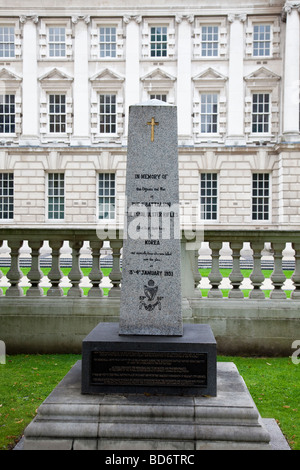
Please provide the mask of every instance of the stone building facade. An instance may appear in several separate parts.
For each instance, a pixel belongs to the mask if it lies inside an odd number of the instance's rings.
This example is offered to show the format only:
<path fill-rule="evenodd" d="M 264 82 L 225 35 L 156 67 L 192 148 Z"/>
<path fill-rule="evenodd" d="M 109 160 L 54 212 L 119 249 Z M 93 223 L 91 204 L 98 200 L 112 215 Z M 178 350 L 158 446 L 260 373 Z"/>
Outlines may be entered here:
<path fill-rule="evenodd" d="M 300 229 L 300 136 L 299 132 L 300 38 L 300 2 L 279 0 L 229 0 L 215 3 L 191 0 L 188 6 L 170 0 L 133 2 L 114 0 L 97 2 L 93 0 L 65 2 L 42 0 L 13 0 L 0 6 L 0 227 L 65 227 L 122 226 L 125 185 L 128 115 L 130 105 L 156 98 L 178 107 L 178 141 L 182 221 L 191 220 L 215 228 Z"/>

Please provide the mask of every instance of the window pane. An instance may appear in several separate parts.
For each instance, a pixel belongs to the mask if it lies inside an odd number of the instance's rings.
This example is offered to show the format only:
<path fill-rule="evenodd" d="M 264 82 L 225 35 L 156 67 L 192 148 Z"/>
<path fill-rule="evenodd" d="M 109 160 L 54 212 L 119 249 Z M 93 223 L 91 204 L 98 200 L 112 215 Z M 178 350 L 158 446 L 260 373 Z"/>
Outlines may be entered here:
<path fill-rule="evenodd" d="M 64 219 L 64 207 L 65 203 L 64 194 L 64 174 L 56 173 L 49 173 L 48 176 L 48 219 Z"/>
<path fill-rule="evenodd" d="M 253 174 L 252 179 L 252 220 L 269 220 L 269 185 L 270 175 L 267 173 L 261 173 L 259 174 Z"/>
<path fill-rule="evenodd" d="M 117 115 L 116 108 L 116 95 L 99 95 L 99 132 L 101 133 L 116 134 L 116 124 L 117 120 L 116 119 Z"/>
<path fill-rule="evenodd" d="M 99 190 L 98 197 L 99 215 L 99 219 L 103 220 L 106 219 L 108 220 L 115 219 L 115 174 L 111 173 L 99 173 Z"/>
<path fill-rule="evenodd" d="M 203 57 L 217 57 L 219 53 L 218 49 L 219 41 L 219 27 L 217 26 L 202 26 L 201 31 L 201 52 Z"/>
<path fill-rule="evenodd" d="M 100 57 L 116 57 L 117 44 L 116 43 L 116 27 L 109 26 L 107 27 L 100 27 L 99 30 L 99 51 Z"/>
<path fill-rule="evenodd" d="M 49 133 L 66 133 L 66 95 L 49 95 Z"/>
<path fill-rule="evenodd" d="M 218 215 L 217 202 L 217 173 L 202 173 L 200 181 L 200 190 L 201 194 L 200 201 L 200 216 L 202 220 L 217 220 Z"/>
<path fill-rule="evenodd" d="M 14 27 L 6 26 L 0 26 L 0 57 L 15 57 L 15 31 Z"/>
<path fill-rule="evenodd" d="M 13 219 L 14 215 L 14 175 L 11 173 L 0 173 L 0 219 Z"/>
<path fill-rule="evenodd" d="M 150 56 L 153 57 L 167 57 L 167 27 L 157 26 L 153 27 L 151 27 L 150 32 Z"/>
<path fill-rule="evenodd" d="M 7 133 L 5 134 L 15 133 L 15 95 L 0 95 L 0 133 Z"/>
<path fill-rule="evenodd" d="M 218 94 L 201 94 L 201 133 L 218 133 Z"/>
<path fill-rule="evenodd" d="M 254 25 L 253 30 L 253 56 L 270 56 L 271 42 L 271 26 L 269 25 Z"/>
<path fill-rule="evenodd" d="M 49 56 L 52 57 L 65 57 L 66 55 L 66 31 L 64 27 L 49 27 Z"/>
<path fill-rule="evenodd" d="M 269 129 L 270 113 L 270 94 L 253 94 L 252 101 L 252 133 L 267 133 L 271 130 Z"/>

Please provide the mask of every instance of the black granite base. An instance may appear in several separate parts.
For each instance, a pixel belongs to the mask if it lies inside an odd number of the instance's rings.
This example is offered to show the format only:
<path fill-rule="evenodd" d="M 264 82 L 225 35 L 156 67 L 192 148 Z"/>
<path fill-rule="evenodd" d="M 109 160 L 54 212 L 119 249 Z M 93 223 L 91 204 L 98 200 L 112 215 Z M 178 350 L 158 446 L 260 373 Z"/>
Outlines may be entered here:
<path fill-rule="evenodd" d="M 119 335 L 119 323 L 100 323 L 82 342 L 82 394 L 112 393 L 144 393 L 198 396 L 204 395 L 217 396 L 216 376 L 216 341 L 209 325 L 197 324 L 184 324 L 183 336 L 127 336 Z"/>

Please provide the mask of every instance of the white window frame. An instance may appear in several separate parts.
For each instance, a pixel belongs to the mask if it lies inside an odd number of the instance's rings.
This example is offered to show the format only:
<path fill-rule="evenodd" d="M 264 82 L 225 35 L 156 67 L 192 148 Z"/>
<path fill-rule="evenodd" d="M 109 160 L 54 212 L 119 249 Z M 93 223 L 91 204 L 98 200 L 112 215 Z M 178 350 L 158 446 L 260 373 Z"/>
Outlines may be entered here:
<path fill-rule="evenodd" d="M 143 59 L 149 60 L 157 64 L 159 64 L 170 59 L 174 59 L 176 54 L 175 22 L 175 18 L 149 18 L 143 18 L 142 35 L 142 47 L 141 54 Z M 167 27 L 167 52 L 166 56 L 151 56 L 151 27 Z"/>
<path fill-rule="evenodd" d="M 104 136 L 116 136 L 117 134 L 117 93 L 106 93 L 108 92 L 101 93 L 101 91 L 98 95 L 98 131 L 99 135 Z M 101 126 L 110 128 L 114 126 L 114 131 L 106 132 L 101 131 Z M 106 104 L 110 109 L 110 113 L 101 113 L 101 108 L 102 106 L 106 107 Z M 115 109 L 115 112 L 112 114 L 111 110 L 112 105 Z M 105 99 L 105 103 L 101 103 L 101 96 Z M 114 121 L 116 122 L 111 123 L 111 117 L 114 116 Z M 105 117 L 104 118 L 104 122 L 101 122 L 101 116 Z M 111 100 L 114 96 L 114 103 L 111 102 Z M 109 97 L 109 102 L 108 100 Z"/>
<path fill-rule="evenodd" d="M 220 40 L 220 28 L 218 24 L 202 24 L 201 27 L 201 57 L 204 58 L 218 58 L 219 56 Z M 217 41 L 213 38 L 210 40 L 207 36 L 207 35 L 212 34 L 213 36 L 215 35 L 215 31 L 210 32 L 208 31 L 204 32 L 204 28 L 209 29 L 207 28 L 212 28 L 213 31 L 216 27 L 217 29 Z M 211 51 L 215 53 L 215 49 L 214 45 L 217 44 L 216 54 L 209 54 L 210 48 L 207 46 L 212 45 Z M 206 53 L 204 53 L 204 47 L 203 49 L 204 44 L 206 45 L 205 50 Z"/>
<path fill-rule="evenodd" d="M 201 92 L 200 95 L 200 134 L 208 136 L 212 135 L 214 136 L 219 134 L 219 93 L 215 92 Z M 207 129 L 210 125 L 211 127 L 216 126 L 216 132 L 212 131 L 202 130 L 203 123 Z M 207 112 L 207 108 L 210 104 L 212 107 L 217 106 L 217 113 L 213 112 L 213 110 L 209 113 Z M 217 118 L 216 123 L 212 122 L 209 123 L 207 118 L 210 117 L 212 121 L 214 116 L 218 117 Z M 204 123 L 202 118 L 206 116 L 206 119 Z M 204 113 L 203 111 L 204 105 L 206 109 Z M 205 103 L 204 101 L 204 97 L 206 97 Z M 209 103 L 209 99 L 213 100 Z M 216 100 L 216 102 L 213 101 Z"/>
<path fill-rule="evenodd" d="M 1 21 L 0 24 L 0 44 L 3 48 L 3 52 L 0 47 L 0 52 L 4 53 L 4 55 L 0 55 L 0 61 L 8 61 L 15 58 L 16 56 L 16 42 L 15 25 L 13 24 L 6 24 Z M 7 33 L 9 36 L 13 35 L 13 41 L 9 40 L 10 41 L 5 41 L 5 37 Z M 8 46 L 8 50 L 9 54 L 5 56 L 5 48 L 6 44 Z M 5 32 L 5 29 L 9 30 L 13 30 L 12 32 L 10 31 Z M 3 28 L 4 30 L 2 35 L 1 29 Z M 13 46 L 13 51 L 11 51 L 11 46 Z M 12 56 L 11 52 L 13 52 Z"/>
<path fill-rule="evenodd" d="M 71 60 L 73 55 L 73 35 L 72 30 L 71 19 L 48 18 L 46 19 L 41 19 L 40 23 L 39 36 L 39 45 L 40 59 L 47 61 L 64 61 Z M 49 39 L 49 32 L 50 28 L 65 28 L 65 56 L 50 56 Z"/>
<path fill-rule="evenodd" d="M 73 132 L 72 127 L 73 106 L 72 95 L 72 87 L 73 79 L 56 68 L 50 71 L 50 72 L 39 78 L 41 88 L 40 101 L 40 128 L 41 140 L 46 143 L 55 141 L 68 143 Z M 66 133 L 50 133 L 49 122 L 49 95 L 66 95 Z"/>
<path fill-rule="evenodd" d="M 122 18 L 96 18 L 91 21 L 90 50 L 90 59 L 99 61 L 99 60 L 108 62 L 121 60 L 124 56 L 124 31 Z M 116 28 L 116 56 L 109 56 L 101 57 L 100 52 L 100 27 L 107 28 Z"/>
<path fill-rule="evenodd" d="M 49 58 L 54 60 L 59 59 L 65 59 L 67 56 L 67 46 L 66 41 L 67 37 L 66 30 L 67 29 L 65 25 L 48 25 L 47 31 L 48 55 Z M 51 41 L 51 36 L 50 31 L 51 29 L 55 29 L 64 30 L 64 41 L 56 40 Z M 51 47 L 50 49 L 51 44 L 55 46 L 60 46 L 58 50 L 61 52 L 61 47 L 64 46 L 64 53 L 62 56 L 61 53 L 57 55 L 58 54 L 51 55 Z"/>
<path fill-rule="evenodd" d="M 168 93 L 150 93 L 149 99 L 151 100 L 154 99 L 162 101 L 168 103 Z"/>
<path fill-rule="evenodd" d="M 119 142 L 122 135 L 123 135 L 124 115 L 124 78 L 108 69 L 104 69 L 103 71 L 90 78 L 91 86 L 91 134 L 93 143 L 108 142 Z M 99 110 L 99 95 L 116 95 L 116 133 L 100 133 Z"/>
<path fill-rule="evenodd" d="M 199 219 L 201 222 L 211 224 L 218 223 L 219 219 L 219 173 L 213 170 L 205 170 L 200 173 L 199 178 L 199 194 L 198 198 L 199 202 Z M 217 195 L 215 196 L 211 195 L 211 196 L 202 196 L 201 191 L 202 193 L 201 189 L 202 175 L 216 175 L 216 179 L 217 185 L 216 189 L 217 191 Z M 204 197 L 206 198 L 209 197 L 213 198 L 214 196 L 216 199 L 216 207 L 217 205 L 216 217 L 215 219 L 211 218 L 212 219 L 203 218 L 202 215 L 202 209 L 201 198 Z M 205 200 L 205 205 L 205 207 L 207 203 Z M 205 212 L 206 214 L 206 209 Z"/>
<path fill-rule="evenodd" d="M 255 136 L 260 136 L 269 135 L 271 130 L 271 110 L 272 100 L 271 93 L 267 92 L 262 92 L 256 91 L 252 93 L 252 101 L 251 124 L 251 134 Z M 265 117 L 267 117 L 267 123 L 268 129 L 267 131 L 263 130 L 261 132 L 258 130 L 254 131 L 253 129 L 254 125 L 258 126 L 261 125 L 266 126 Z M 254 116 L 263 116 L 263 123 L 258 123 L 260 122 L 254 123 Z M 257 95 L 258 99 L 258 103 L 254 103 L 254 96 Z M 268 104 L 269 109 L 267 113 L 264 109 L 266 104 Z M 258 105 L 258 110 L 254 113 L 254 105 Z M 268 96 L 268 102 L 269 103 L 265 103 L 265 96 Z M 259 103 L 259 97 L 263 97 L 263 101 Z M 259 108 L 260 105 L 264 106 L 261 112 Z"/>
<path fill-rule="evenodd" d="M 253 60 L 267 60 L 273 58 L 280 58 L 281 50 L 281 21 L 280 16 L 264 16 L 256 17 L 249 15 L 247 17 L 247 23 L 245 29 L 245 54 L 246 58 Z M 258 26 L 260 25 L 268 25 L 271 27 L 270 38 L 270 55 L 254 55 L 254 26 Z"/>
<path fill-rule="evenodd" d="M 254 23 L 253 26 L 253 48 L 252 55 L 253 53 L 253 58 L 270 58 L 272 55 L 272 24 L 268 23 Z M 259 27 L 257 28 L 264 27 L 269 27 L 270 29 L 269 34 L 270 36 L 268 41 L 265 38 L 261 41 L 260 39 L 256 40 L 255 37 L 255 28 Z M 269 54 L 263 53 L 264 54 L 255 54 L 255 44 L 258 43 L 263 43 L 263 49 L 265 53 L 266 47 L 266 45 L 267 41 L 269 44 Z M 258 47 L 259 52 L 261 48 L 258 45 Z M 264 30 L 264 37 L 266 33 Z"/>
<path fill-rule="evenodd" d="M 251 222 L 255 224 L 262 224 L 271 223 L 272 219 L 272 175 L 270 172 L 266 171 L 253 171 L 252 174 L 251 179 L 252 177 L 251 186 Z M 268 201 L 268 219 L 254 219 L 253 216 L 254 215 L 253 208 L 253 198 L 254 198 L 253 194 L 254 188 L 253 189 L 254 183 L 254 175 L 260 175 L 260 174 L 264 175 L 268 175 L 269 190 Z M 263 196 L 262 195 L 263 199 L 265 198 L 264 194 Z M 258 199 L 259 195 L 257 195 Z M 263 190 L 265 189 L 264 187 Z"/>
<path fill-rule="evenodd" d="M 8 198 L 7 205 L 13 204 L 12 217 L 6 217 L 8 218 L 3 217 L 3 209 L 0 213 L 0 221 L 3 222 L 10 222 L 14 220 L 15 211 L 14 198 L 14 173 L 10 171 L 6 171 L 2 172 L 3 171 L 0 172 L 2 183 L 3 181 L 3 175 L 9 176 L 7 175 L 12 175 L 12 187 L 13 193 L 11 196 L 10 194 L 4 195 L 0 195 L 0 199 L 3 206 L 4 203 L 3 198 Z M 4 187 L 0 188 L 2 193 L 3 188 Z M 8 208 L 8 214 L 11 212 Z M 9 185 L 9 177 L 7 181 Z M 12 201 L 10 201 L 10 198 L 12 198 Z"/>
<path fill-rule="evenodd" d="M 115 25 L 109 25 L 103 24 L 105 25 L 99 25 L 99 58 L 102 59 L 108 59 L 106 58 L 115 59 L 117 56 L 117 26 Z M 102 34 L 105 35 L 105 36 L 109 35 L 110 40 L 108 41 L 101 41 Z M 114 42 L 112 39 L 113 34 L 114 34 Z M 106 30 L 102 33 L 101 28 L 102 29 Z M 104 46 L 103 50 L 102 50 L 101 46 L 103 45 Z M 114 33 L 112 33 L 113 28 L 115 30 Z M 105 54 L 103 55 L 102 56 L 102 51 Z"/>
<path fill-rule="evenodd" d="M 9 121 L 11 121 L 11 117 L 13 116 L 13 124 L 12 122 L 0 124 L 0 138 L 4 136 L 4 137 L 15 136 L 16 134 L 16 95 L 13 93 L 6 93 L 4 94 L 0 93 L 0 116 L 4 116 L 3 117 L 6 122 L 6 118 L 9 117 Z M 4 108 L 7 106 L 10 108 L 13 104 L 14 113 L 11 113 L 11 109 L 8 113 L 6 113 L 5 108 L 1 114 L 1 109 L 2 105 Z M 14 128 L 13 132 L 11 131 L 6 132 L 5 129 L 6 126 L 10 126 L 8 127 L 14 126 Z M 4 126 L 4 130 L 2 133 L 1 130 L 1 126 Z M 10 101 L 13 96 L 13 103 L 10 102 Z M 9 96 L 9 103 L 6 102 Z"/>
<path fill-rule="evenodd" d="M 96 219 L 97 217 L 97 222 L 106 224 L 104 223 L 116 222 L 117 218 L 117 212 L 116 214 L 117 206 L 116 202 L 117 200 L 117 192 L 116 194 L 117 182 L 116 173 L 111 171 L 106 171 L 105 170 L 97 172 L 97 214 Z M 110 198 L 113 197 L 114 199 L 114 218 L 100 218 L 100 197 L 106 197 Z M 107 197 L 106 195 L 100 196 L 100 175 L 114 175 L 114 196 L 108 195 Z M 111 211 L 109 211 L 110 215 Z"/>
<path fill-rule="evenodd" d="M 67 135 L 67 97 L 66 93 L 49 92 L 47 95 L 48 103 L 48 134 L 52 136 L 58 136 L 62 137 Z M 53 106 L 57 106 L 61 107 L 63 104 L 65 108 L 65 113 L 55 111 L 51 114 L 50 107 Z M 58 117 L 64 116 L 65 117 L 65 121 L 63 124 L 60 119 L 59 122 L 51 123 L 51 116 Z M 62 125 L 66 126 L 64 131 L 51 131 L 51 126 L 53 125 L 61 127 Z M 64 97 L 64 103 L 58 102 L 60 103 L 56 103 L 56 97 Z M 55 97 L 55 102 L 51 104 L 51 96 Z"/>
<path fill-rule="evenodd" d="M 168 57 L 168 27 L 165 25 L 150 25 L 150 58 L 154 60 L 158 59 L 159 60 L 163 60 Z"/>
<path fill-rule="evenodd" d="M 228 25 L 226 17 L 219 18 L 213 17 L 201 18 L 203 17 L 196 17 L 195 22 L 195 27 L 193 33 L 193 58 L 208 61 L 219 59 L 227 59 L 228 53 Z M 202 42 L 203 44 L 202 29 L 204 27 L 218 27 L 218 56 L 206 56 L 202 54 Z"/>
<path fill-rule="evenodd" d="M 46 202 L 47 200 L 46 209 L 46 220 L 50 223 L 57 223 L 64 222 L 66 218 L 66 184 L 65 173 L 58 171 L 50 171 L 46 173 Z M 63 175 L 64 189 L 63 199 L 64 211 L 64 217 L 62 218 L 50 218 L 49 215 L 50 214 L 49 209 L 49 198 L 55 196 L 50 196 L 49 192 L 50 188 L 49 181 L 49 176 L 51 175 Z M 63 196 L 56 196 L 60 198 Z"/>
<path fill-rule="evenodd" d="M 245 96 L 245 131 L 246 137 L 248 142 L 269 141 L 276 140 L 280 130 L 279 124 L 280 122 L 280 83 L 281 77 L 272 72 L 264 67 L 259 68 L 243 79 L 246 81 Z M 253 99 L 254 94 L 270 94 L 269 125 L 269 133 L 259 133 L 257 132 L 253 133 L 252 128 L 252 121 Z"/>

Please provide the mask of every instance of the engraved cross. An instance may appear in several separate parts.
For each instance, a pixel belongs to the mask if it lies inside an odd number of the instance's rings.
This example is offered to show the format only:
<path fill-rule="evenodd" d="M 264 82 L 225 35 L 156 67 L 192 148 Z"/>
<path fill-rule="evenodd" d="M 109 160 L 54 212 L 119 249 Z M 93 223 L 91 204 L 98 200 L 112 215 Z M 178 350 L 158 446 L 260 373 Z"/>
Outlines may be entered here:
<path fill-rule="evenodd" d="M 157 125 L 160 123 L 156 122 L 155 123 L 155 119 L 156 118 L 152 117 L 151 122 L 147 122 L 147 125 L 151 125 L 151 142 L 155 141 L 154 140 L 154 133 L 155 125 Z"/>

